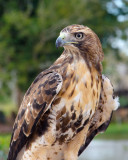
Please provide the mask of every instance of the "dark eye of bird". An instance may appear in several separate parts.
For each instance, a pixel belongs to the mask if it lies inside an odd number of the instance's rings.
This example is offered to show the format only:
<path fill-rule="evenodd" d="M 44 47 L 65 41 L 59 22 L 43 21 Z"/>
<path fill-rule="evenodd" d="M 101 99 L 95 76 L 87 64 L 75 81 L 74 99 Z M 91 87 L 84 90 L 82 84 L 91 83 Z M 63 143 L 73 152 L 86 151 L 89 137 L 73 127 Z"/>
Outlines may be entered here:
<path fill-rule="evenodd" d="M 82 39 L 83 37 L 83 33 L 76 33 L 75 36 L 77 39 Z"/>

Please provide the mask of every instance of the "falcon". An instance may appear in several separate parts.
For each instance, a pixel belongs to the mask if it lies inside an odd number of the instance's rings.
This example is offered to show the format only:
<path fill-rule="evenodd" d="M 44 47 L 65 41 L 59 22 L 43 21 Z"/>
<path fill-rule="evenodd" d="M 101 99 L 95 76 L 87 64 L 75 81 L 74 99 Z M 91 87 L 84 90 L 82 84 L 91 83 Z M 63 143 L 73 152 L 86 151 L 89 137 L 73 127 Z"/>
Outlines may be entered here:
<path fill-rule="evenodd" d="M 106 130 L 110 122 L 113 110 L 115 110 L 119 107 L 118 97 L 114 97 L 113 88 L 109 79 L 102 74 L 102 61 L 104 56 L 99 38 L 90 28 L 82 25 L 70 25 L 63 29 L 56 41 L 56 47 L 64 47 L 64 50 L 60 57 L 47 69 L 39 74 L 28 89 L 24 97 L 19 110 L 13 127 L 13 131 L 9 149 L 8 160 L 77 160 L 79 155 L 84 151 L 94 137 L 97 134 Z"/>

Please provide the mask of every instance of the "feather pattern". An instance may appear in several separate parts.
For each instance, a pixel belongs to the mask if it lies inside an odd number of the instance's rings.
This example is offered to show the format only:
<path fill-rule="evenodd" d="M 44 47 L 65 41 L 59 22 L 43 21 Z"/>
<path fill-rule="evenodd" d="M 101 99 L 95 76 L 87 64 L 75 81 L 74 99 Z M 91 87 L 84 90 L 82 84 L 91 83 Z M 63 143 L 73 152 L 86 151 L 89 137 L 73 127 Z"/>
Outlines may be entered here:
<path fill-rule="evenodd" d="M 41 116 L 49 109 L 50 105 L 60 90 L 62 85 L 62 78 L 58 73 L 54 72 L 45 72 L 47 73 L 42 73 L 37 77 L 28 90 L 25 95 L 22 103 L 17 116 L 15 122 L 13 129 L 13 133 L 11 141 L 10 148 L 11 150 L 9 151 L 8 160 L 12 159 L 16 159 L 16 157 L 18 153 L 27 142 L 30 137 L 32 133 L 35 129 Z M 13 151 L 14 149 L 15 151 L 15 152 Z"/>
<path fill-rule="evenodd" d="M 64 51 L 60 57 L 56 60 L 52 66 L 38 75 L 28 90 L 25 95 L 14 124 L 12 138 L 11 137 L 10 150 L 8 156 L 8 160 L 56 160 L 77 160 L 78 157 L 89 144 L 96 134 L 105 130 L 109 125 L 112 113 L 119 105 L 118 98 L 114 98 L 113 93 L 113 88 L 108 78 L 102 75 L 102 67 L 101 62 L 103 58 L 103 53 L 100 41 L 96 34 L 90 28 L 80 25 L 72 25 L 65 28 L 61 31 L 61 37 L 63 34 L 63 39 L 59 38 L 57 45 L 65 44 L 64 47 Z M 82 39 L 78 39 L 74 36 L 78 33 L 83 34 Z"/>
<path fill-rule="evenodd" d="M 94 137 L 98 134 L 105 131 L 108 127 L 111 120 L 112 115 L 113 111 L 117 109 L 118 108 L 120 104 L 119 103 L 119 98 L 114 96 L 114 93 L 113 88 L 111 84 L 109 79 L 103 75 L 102 76 L 102 87 L 100 96 L 100 100 L 97 108 L 92 118 L 91 119 L 89 129 L 87 135 L 86 141 L 85 142 L 81 147 L 79 151 L 79 155 L 84 151 Z"/>

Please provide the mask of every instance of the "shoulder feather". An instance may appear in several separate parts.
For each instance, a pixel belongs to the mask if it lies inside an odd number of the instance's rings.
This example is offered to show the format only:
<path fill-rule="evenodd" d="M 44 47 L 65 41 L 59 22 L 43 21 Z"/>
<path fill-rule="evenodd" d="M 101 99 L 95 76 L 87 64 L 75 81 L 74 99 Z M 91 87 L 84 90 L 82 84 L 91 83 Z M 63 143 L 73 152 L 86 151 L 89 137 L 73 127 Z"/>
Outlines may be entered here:
<path fill-rule="evenodd" d="M 32 84 L 28 90 L 25 95 L 14 124 L 12 138 L 11 137 L 10 150 L 8 156 L 8 160 L 15 160 L 17 156 L 18 153 L 26 143 L 28 139 L 32 133 L 36 126 L 39 120 L 50 107 L 50 105 L 54 99 L 61 89 L 62 85 L 62 78 L 60 74 L 55 72 L 51 72 L 43 73 L 39 74 Z"/>

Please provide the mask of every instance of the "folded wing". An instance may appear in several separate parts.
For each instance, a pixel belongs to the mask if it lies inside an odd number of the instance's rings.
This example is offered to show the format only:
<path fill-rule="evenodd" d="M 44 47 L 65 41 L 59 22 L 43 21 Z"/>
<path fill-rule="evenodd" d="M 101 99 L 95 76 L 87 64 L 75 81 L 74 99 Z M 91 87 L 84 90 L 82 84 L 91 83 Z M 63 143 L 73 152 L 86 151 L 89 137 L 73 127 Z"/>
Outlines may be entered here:
<path fill-rule="evenodd" d="M 95 113 L 91 119 L 90 124 L 89 131 L 88 129 L 87 137 L 85 142 L 81 147 L 78 155 L 80 155 L 85 149 L 96 135 L 100 133 L 105 131 L 109 125 L 109 123 L 110 123 L 113 111 L 117 109 L 119 106 L 119 101 L 118 97 L 115 97 L 113 91 L 113 86 L 111 84 L 109 79 L 103 75 L 102 76 L 102 87 L 101 92 L 100 99 L 98 107 L 95 112 Z"/>
<path fill-rule="evenodd" d="M 46 111 L 50 108 L 51 104 L 56 96 L 60 90 L 62 86 L 62 79 L 61 75 L 55 72 L 44 72 L 46 73 L 41 72 L 32 84 L 26 93 L 23 100 L 13 127 L 13 132 L 11 140 L 9 153 L 8 156 L 8 160 L 16 160 L 16 158 L 18 154 L 22 148 L 27 142 L 32 133 L 41 117 L 43 116 Z"/>

